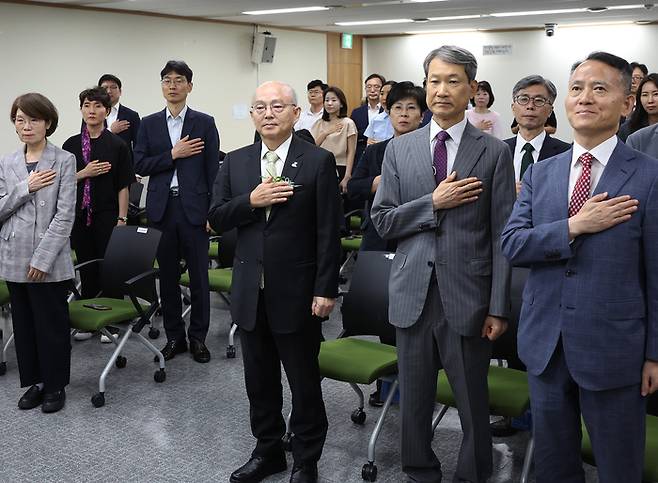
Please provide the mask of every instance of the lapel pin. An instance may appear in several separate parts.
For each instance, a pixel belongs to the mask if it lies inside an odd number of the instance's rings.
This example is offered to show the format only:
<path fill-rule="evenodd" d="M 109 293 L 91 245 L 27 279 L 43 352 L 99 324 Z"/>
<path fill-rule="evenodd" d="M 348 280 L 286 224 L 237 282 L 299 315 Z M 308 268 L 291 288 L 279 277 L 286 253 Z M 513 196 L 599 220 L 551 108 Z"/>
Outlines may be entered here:
<path fill-rule="evenodd" d="M 291 166 L 291 167 L 296 168 L 298 167 L 298 165 L 296 161 L 292 163 Z"/>

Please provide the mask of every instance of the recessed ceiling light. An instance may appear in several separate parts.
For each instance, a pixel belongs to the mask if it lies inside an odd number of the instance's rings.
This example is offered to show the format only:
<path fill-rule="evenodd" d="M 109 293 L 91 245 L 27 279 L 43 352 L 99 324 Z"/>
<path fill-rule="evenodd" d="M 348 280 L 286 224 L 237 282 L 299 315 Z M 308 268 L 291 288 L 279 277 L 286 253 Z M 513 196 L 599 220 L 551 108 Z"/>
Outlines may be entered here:
<path fill-rule="evenodd" d="M 312 6 L 310 7 L 286 8 L 277 9 L 263 10 L 245 11 L 240 13 L 247 15 L 264 15 L 275 14 L 296 13 L 316 11 L 320 11 L 329 10 L 329 7 L 323 6 Z"/>
<path fill-rule="evenodd" d="M 565 24 L 561 24 L 560 27 L 561 29 L 566 28 L 598 26 L 624 25 L 627 25 L 635 23 L 632 21 L 611 21 L 609 22 L 593 22 L 583 23 Z"/>
<path fill-rule="evenodd" d="M 494 17 L 507 17 L 520 16 L 543 15 L 555 14 L 570 13 L 575 13 L 584 12 L 588 9 L 584 8 L 575 8 L 571 9 L 567 9 L 545 10 L 529 11 L 509 12 L 503 12 L 491 13 L 490 15 Z"/>
<path fill-rule="evenodd" d="M 440 21 L 457 20 L 470 19 L 481 18 L 484 16 L 482 15 L 462 15 L 460 16 L 455 16 L 433 17 L 429 17 L 430 22 L 431 21 Z"/>
<path fill-rule="evenodd" d="M 617 10 L 634 9 L 638 9 L 647 8 L 645 5 L 641 4 L 636 4 L 634 5 L 626 5 L 608 6 L 607 9 L 610 10 Z M 651 4 L 646 4 L 649 5 Z"/>
<path fill-rule="evenodd" d="M 653 23 L 651 20 L 640 20 L 633 22 L 638 25 L 649 25 Z"/>
<path fill-rule="evenodd" d="M 587 10 L 589 12 L 595 13 L 604 12 L 608 10 L 608 7 L 588 7 Z"/>
<path fill-rule="evenodd" d="M 352 26 L 369 25 L 390 24 L 413 23 L 413 19 L 388 19 L 384 20 L 378 20 L 358 21 L 340 22 L 336 22 L 335 25 L 340 26 Z"/>

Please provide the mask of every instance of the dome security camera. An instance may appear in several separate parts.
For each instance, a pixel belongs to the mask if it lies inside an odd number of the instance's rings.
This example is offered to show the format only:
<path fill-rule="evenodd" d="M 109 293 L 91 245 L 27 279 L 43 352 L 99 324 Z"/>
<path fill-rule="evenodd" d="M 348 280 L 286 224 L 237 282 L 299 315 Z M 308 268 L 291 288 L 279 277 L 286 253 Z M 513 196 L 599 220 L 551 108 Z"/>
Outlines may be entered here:
<path fill-rule="evenodd" d="M 556 27 L 557 27 L 557 24 L 553 23 L 548 23 L 544 24 L 545 33 L 547 37 L 550 37 L 554 36 Z"/>

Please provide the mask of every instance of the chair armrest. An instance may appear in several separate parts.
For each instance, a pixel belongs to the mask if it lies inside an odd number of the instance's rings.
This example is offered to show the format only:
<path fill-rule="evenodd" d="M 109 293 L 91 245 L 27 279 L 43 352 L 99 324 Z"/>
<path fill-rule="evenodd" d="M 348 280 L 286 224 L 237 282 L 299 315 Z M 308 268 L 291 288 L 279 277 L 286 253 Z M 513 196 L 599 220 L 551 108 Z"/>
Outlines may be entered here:
<path fill-rule="evenodd" d="M 151 277 L 157 277 L 159 273 L 159 269 L 153 268 L 127 280 L 124 284 L 128 295 L 136 310 L 139 314 L 140 318 L 138 322 L 132 328 L 133 332 L 139 333 L 142 329 L 148 323 L 151 316 L 157 309 L 159 303 L 157 299 L 151 305 L 147 313 L 145 313 L 134 292 L 133 291 L 133 285 L 142 280 Z"/>
<path fill-rule="evenodd" d="M 349 211 L 350 212 L 344 214 L 344 216 L 345 220 L 349 220 L 350 217 L 353 216 L 357 215 L 360 216 L 363 214 L 363 209 L 361 208 L 357 209 L 356 209 Z"/>
<path fill-rule="evenodd" d="M 97 258 L 99 259 L 94 259 L 83 262 L 74 266 L 74 270 L 78 271 L 81 268 L 85 266 L 89 265 L 93 263 L 98 263 L 103 261 L 105 259 L 101 258 Z"/>

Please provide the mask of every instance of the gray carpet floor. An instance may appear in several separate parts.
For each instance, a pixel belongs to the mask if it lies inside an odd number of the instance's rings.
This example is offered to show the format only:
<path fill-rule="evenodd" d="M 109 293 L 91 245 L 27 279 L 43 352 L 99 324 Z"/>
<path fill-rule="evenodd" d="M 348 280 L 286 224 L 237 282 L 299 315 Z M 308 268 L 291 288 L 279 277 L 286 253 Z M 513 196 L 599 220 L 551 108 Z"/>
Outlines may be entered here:
<path fill-rule="evenodd" d="M 7 374 L 0 379 L 0 482 L 162 481 L 227 482 L 231 472 L 247 460 L 254 445 L 249 426 L 249 412 L 244 387 L 239 337 L 236 341 L 237 359 L 225 358 L 230 316 L 227 308 L 218 296 L 212 295 L 211 327 L 207 342 L 214 358 L 207 364 L 196 364 L 189 354 L 181 354 L 167 364 L 167 379 L 162 385 L 154 382 L 152 356 L 135 340 L 129 340 L 125 353 L 128 359 L 127 368 L 113 369 L 107 381 L 106 406 L 93 408 L 89 398 L 97 391 L 98 377 L 113 348 L 113 344 L 101 344 L 97 335 L 88 341 L 73 342 L 71 382 L 67 389 L 67 405 L 60 413 L 46 415 L 39 410 L 21 411 L 15 406 L 21 394 L 13 346 L 9 349 Z M 367 442 L 381 409 L 366 407 L 367 419 L 362 427 L 351 422 L 350 414 L 357 404 L 356 396 L 347 384 L 324 380 L 323 389 L 329 422 L 329 432 L 319 468 L 321 482 L 361 482 L 361 467 L 366 461 Z M 399 409 L 394 405 L 389 414 L 377 445 L 378 483 L 405 481 L 399 465 L 398 437 Z M 494 438 L 494 474 L 490 482 L 519 482 L 528 433 L 519 433 L 511 438 Z M 457 412 L 451 408 L 437 429 L 433 446 L 443 465 L 444 481 L 452 481 L 461 435 Z M 325 338 L 335 338 L 341 329 L 338 306 L 324 327 Z M 266 479 L 269 483 L 289 481 L 287 472 Z M 589 482 L 597 481 L 593 467 L 586 467 Z M 162 334 L 155 344 L 159 349 L 165 342 Z M 289 396 L 286 392 L 284 412 L 289 411 Z M 374 388 L 365 386 L 364 393 L 369 394 Z"/>

